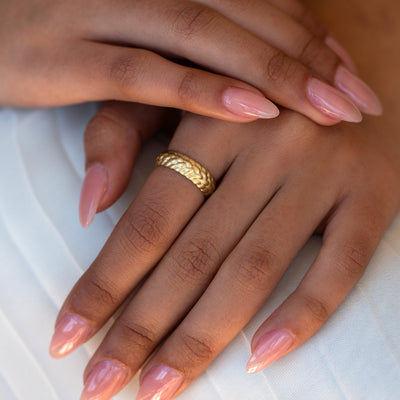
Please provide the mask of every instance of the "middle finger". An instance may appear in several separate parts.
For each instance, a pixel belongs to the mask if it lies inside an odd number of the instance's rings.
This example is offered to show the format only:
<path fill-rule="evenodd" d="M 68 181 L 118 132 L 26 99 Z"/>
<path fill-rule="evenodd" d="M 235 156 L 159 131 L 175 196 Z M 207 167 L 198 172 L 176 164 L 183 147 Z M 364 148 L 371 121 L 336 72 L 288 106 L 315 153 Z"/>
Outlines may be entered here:
<path fill-rule="evenodd" d="M 85 35 L 90 39 L 103 42 L 126 43 L 184 57 L 208 69 L 249 83 L 260 89 L 267 98 L 281 105 L 298 111 L 321 124 L 330 125 L 341 120 L 359 122 L 361 117 L 357 109 L 349 98 L 332 86 L 335 82 L 336 67 L 339 63 L 338 58 L 333 55 L 331 61 L 324 65 L 325 73 L 320 75 L 326 77 L 324 82 L 315 76 L 312 70 L 294 58 L 290 57 L 283 52 L 215 10 L 198 3 L 179 0 L 166 2 L 129 2 L 129 11 L 122 16 L 119 9 L 117 18 L 115 7 L 109 10 L 109 15 L 114 16 L 118 24 L 98 24 L 95 33 Z M 183 94 L 191 98 L 195 97 L 199 87 L 192 78 L 185 82 Z M 150 23 L 143 25 L 143 18 L 148 16 Z M 372 101 L 371 94 L 368 90 L 368 100 Z"/>
<path fill-rule="evenodd" d="M 265 205 L 274 194 L 283 178 L 283 169 L 273 168 L 273 162 L 258 163 L 257 179 L 254 179 L 254 168 L 255 160 L 251 163 L 245 163 L 239 169 L 231 168 L 218 189 L 208 202 L 202 207 L 136 295 L 110 330 L 86 369 L 84 396 L 94 395 L 98 389 L 94 383 L 98 381 L 98 374 L 106 366 L 109 370 L 113 366 L 126 366 L 131 377 L 136 372 L 163 337 L 178 323 L 198 299 L 209 283 L 220 265 Z M 265 158 L 265 152 L 258 157 Z"/>
<path fill-rule="evenodd" d="M 188 179 L 165 168 L 157 168 L 153 172 L 136 198 L 118 224 L 97 258 L 76 284 L 65 301 L 56 321 L 56 327 L 50 348 L 51 356 L 58 358 L 67 355 L 95 334 L 112 315 L 133 289 L 166 252 L 188 221 L 203 202 L 204 196 Z M 215 141 L 212 130 L 207 122 L 214 124 L 214 120 L 194 116 L 190 121 L 196 121 L 197 134 L 194 138 L 196 145 L 185 143 L 194 150 L 189 154 L 195 159 L 202 160 L 203 164 L 213 175 L 218 180 L 229 166 L 232 156 L 228 145 L 222 149 L 209 144 Z M 176 137 L 191 127 L 190 122 L 181 124 L 176 133 Z M 183 153 L 187 148 L 181 145 Z"/>
<path fill-rule="evenodd" d="M 300 185 L 294 185 L 288 182 L 273 198 L 224 262 L 208 288 L 184 320 L 156 353 L 143 370 L 141 378 L 141 387 L 137 400 L 152 399 L 168 400 L 185 389 L 209 364 L 228 343 L 233 339 L 271 294 L 294 257 L 309 238 L 317 225 L 330 209 L 337 194 L 335 189 L 327 188 L 328 192 L 322 193 L 317 185 L 305 188 Z M 310 206 L 310 197 L 314 200 L 318 207 Z"/>

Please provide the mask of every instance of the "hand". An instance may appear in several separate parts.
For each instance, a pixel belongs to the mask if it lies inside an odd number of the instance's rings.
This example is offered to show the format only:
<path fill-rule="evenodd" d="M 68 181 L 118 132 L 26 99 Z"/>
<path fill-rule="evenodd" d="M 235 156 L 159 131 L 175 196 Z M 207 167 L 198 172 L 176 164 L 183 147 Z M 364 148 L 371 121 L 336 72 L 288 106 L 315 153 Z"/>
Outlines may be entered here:
<path fill-rule="evenodd" d="M 232 124 L 191 115 L 185 115 L 169 147 L 189 155 L 207 167 L 220 182 L 216 191 L 204 205 L 202 194 L 188 180 L 166 168 L 156 168 L 118 225 L 98 257 L 72 290 L 59 315 L 52 349 L 55 356 L 63 356 L 97 332 L 142 279 L 156 267 L 113 325 L 86 369 L 84 399 L 107 399 L 121 389 L 138 370 L 161 341 L 172 331 L 165 343 L 157 350 L 142 372 L 140 399 L 150 399 L 158 393 L 162 400 L 171 398 L 186 388 L 243 327 L 266 300 L 299 250 L 317 228 L 324 232 L 320 253 L 296 291 L 272 314 L 253 339 L 253 356 L 248 366 L 249 372 L 255 372 L 302 344 L 316 332 L 344 299 L 361 276 L 384 231 L 399 208 L 400 142 L 396 126 L 380 121 L 379 134 L 374 120 L 368 119 L 361 124 L 321 127 L 292 112 L 284 111 L 279 119 L 243 125 Z"/>
<path fill-rule="evenodd" d="M 0 50 L 0 104 L 16 106 L 51 106 L 95 100 L 115 99 L 178 108 L 213 117 L 239 122 L 276 117 L 279 111 L 268 99 L 306 115 L 320 124 L 331 125 L 341 120 L 358 122 L 362 119 L 359 110 L 376 115 L 382 111 L 379 101 L 370 89 L 341 64 L 341 60 L 327 45 L 338 51 L 337 45 L 325 32 L 296 0 L 278 5 L 262 0 L 253 0 L 243 9 L 243 3 L 229 0 L 219 1 L 156 0 L 150 1 L 44 1 L 19 0 L 4 2 L 0 5 L 0 33 L 3 44 Z M 181 66 L 156 53 L 170 57 L 186 59 L 212 72 Z"/>

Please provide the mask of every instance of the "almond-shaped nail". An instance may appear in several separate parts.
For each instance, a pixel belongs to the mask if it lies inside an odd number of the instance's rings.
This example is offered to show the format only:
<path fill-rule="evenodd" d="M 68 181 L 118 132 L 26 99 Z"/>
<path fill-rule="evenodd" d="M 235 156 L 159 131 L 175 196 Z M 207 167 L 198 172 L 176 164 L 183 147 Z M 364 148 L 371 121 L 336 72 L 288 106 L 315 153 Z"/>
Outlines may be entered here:
<path fill-rule="evenodd" d="M 343 62 L 347 67 L 348 69 L 354 73 L 357 73 L 357 68 L 354 62 L 348 52 L 330 35 L 328 35 L 325 40 L 326 45 L 331 48 L 331 49 Z"/>
<path fill-rule="evenodd" d="M 141 381 L 141 385 L 137 395 L 136 400 L 168 400 L 172 398 L 183 382 L 183 376 L 173 369 L 165 365 L 157 365 L 151 369 L 146 374 Z"/>
<path fill-rule="evenodd" d="M 223 104 L 227 110 L 236 115 L 251 119 L 257 118 L 264 119 L 276 118 L 279 114 L 279 110 L 276 105 L 261 95 L 245 89 L 234 87 L 226 89 L 223 95 Z"/>
<path fill-rule="evenodd" d="M 106 360 L 95 365 L 85 381 L 85 385 L 80 400 L 108 400 L 115 395 L 124 387 L 128 374 L 128 369 L 116 361 Z"/>
<path fill-rule="evenodd" d="M 51 342 L 49 352 L 53 358 L 60 358 L 65 356 L 73 351 L 82 344 L 90 337 L 92 330 L 88 322 L 84 319 L 76 314 L 68 313 L 60 320 L 56 326 Z"/>
<path fill-rule="evenodd" d="M 348 97 L 337 89 L 324 82 L 323 82 L 316 78 L 310 78 L 308 83 L 307 92 L 307 96 L 312 105 L 324 114 L 332 119 L 350 122 L 361 122 L 362 118 L 361 112 L 359 110 Z"/>
<path fill-rule="evenodd" d="M 354 102 L 361 111 L 371 115 L 381 115 L 383 111 L 383 108 L 381 103 L 377 96 L 369 86 L 359 78 L 343 66 L 339 66 L 335 76 L 335 84 L 340 90 L 348 95 Z"/>
<path fill-rule="evenodd" d="M 92 223 L 101 201 L 108 187 L 108 177 L 106 169 L 101 164 L 97 163 L 90 166 L 88 169 L 82 186 L 80 198 L 79 211 L 80 222 L 83 227 L 86 228 Z"/>
<path fill-rule="evenodd" d="M 294 340 L 293 336 L 286 330 L 276 330 L 268 333 L 260 338 L 248 363 L 246 368 L 248 373 L 252 374 L 258 372 L 274 362 L 286 354 L 286 353 L 293 344 Z"/>

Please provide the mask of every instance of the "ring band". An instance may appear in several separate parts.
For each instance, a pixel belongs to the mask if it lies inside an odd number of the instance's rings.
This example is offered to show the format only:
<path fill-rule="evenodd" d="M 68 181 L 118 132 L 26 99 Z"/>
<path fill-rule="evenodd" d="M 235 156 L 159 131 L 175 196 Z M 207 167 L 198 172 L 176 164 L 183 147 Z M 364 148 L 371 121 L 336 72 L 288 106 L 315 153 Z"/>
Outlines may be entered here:
<path fill-rule="evenodd" d="M 162 152 L 157 158 L 155 166 L 161 166 L 169 168 L 179 173 L 184 176 L 194 184 L 206 197 L 210 195 L 215 191 L 216 183 L 210 172 L 200 164 L 186 155 L 173 151 Z"/>

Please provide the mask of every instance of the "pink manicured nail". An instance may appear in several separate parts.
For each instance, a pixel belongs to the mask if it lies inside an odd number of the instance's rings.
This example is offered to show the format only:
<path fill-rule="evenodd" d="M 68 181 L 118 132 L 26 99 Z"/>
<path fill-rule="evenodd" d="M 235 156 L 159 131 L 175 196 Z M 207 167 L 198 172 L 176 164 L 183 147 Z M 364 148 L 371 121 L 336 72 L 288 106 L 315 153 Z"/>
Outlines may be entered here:
<path fill-rule="evenodd" d="M 325 42 L 327 46 L 331 48 L 331 50 L 335 52 L 338 57 L 342 60 L 349 70 L 353 72 L 353 73 L 357 73 L 357 68 L 354 62 L 348 52 L 330 35 L 326 37 Z"/>
<path fill-rule="evenodd" d="M 379 99 L 369 86 L 346 68 L 343 66 L 339 66 L 336 73 L 335 80 L 335 84 L 340 90 L 348 95 L 354 102 L 361 111 L 371 115 L 381 115 L 383 111 L 382 105 Z"/>
<path fill-rule="evenodd" d="M 294 340 L 291 334 L 285 330 L 276 330 L 266 334 L 265 336 L 261 337 L 250 359 L 249 360 L 246 368 L 248 373 L 252 374 L 260 371 L 277 360 L 285 354 L 293 344 Z"/>
<path fill-rule="evenodd" d="M 95 365 L 85 382 L 85 385 L 80 400 L 108 400 L 122 389 L 128 376 L 128 370 L 121 364 L 115 361 L 105 360 Z"/>
<path fill-rule="evenodd" d="M 307 94 L 309 100 L 316 108 L 329 117 L 336 120 L 341 120 L 349 122 L 361 122 L 362 116 L 358 109 L 345 94 L 334 88 L 328 84 L 321 81 L 315 78 L 311 78 L 308 83 Z"/>
<path fill-rule="evenodd" d="M 142 379 L 140 389 L 135 400 L 168 400 L 172 398 L 183 382 L 183 377 L 176 370 L 164 365 L 157 365 L 150 370 Z"/>
<path fill-rule="evenodd" d="M 223 95 L 223 102 L 225 106 L 230 112 L 239 116 L 248 117 L 255 117 L 263 119 L 268 119 L 277 117 L 279 114 L 279 109 L 270 101 L 263 96 L 245 89 L 235 87 L 231 87 L 226 90 Z"/>
<path fill-rule="evenodd" d="M 60 358 L 65 356 L 73 351 L 87 340 L 90 336 L 92 330 L 88 322 L 81 317 L 75 314 L 69 313 L 64 316 L 56 326 L 54 334 L 52 338 L 49 351 L 51 356 L 55 358 Z"/>
<path fill-rule="evenodd" d="M 79 212 L 80 222 L 83 227 L 86 228 L 92 223 L 100 203 L 107 189 L 108 183 L 108 178 L 106 169 L 102 165 L 97 163 L 90 166 L 86 173 L 86 175 L 82 186 L 80 198 Z"/>

